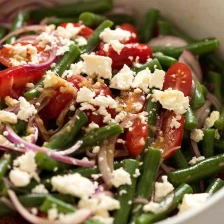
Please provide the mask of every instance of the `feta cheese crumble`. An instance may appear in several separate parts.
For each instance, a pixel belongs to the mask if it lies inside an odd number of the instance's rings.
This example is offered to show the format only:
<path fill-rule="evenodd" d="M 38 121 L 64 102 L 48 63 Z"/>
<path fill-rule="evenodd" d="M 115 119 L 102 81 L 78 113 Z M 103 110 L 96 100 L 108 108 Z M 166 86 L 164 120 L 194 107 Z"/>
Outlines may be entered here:
<path fill-rule="evenodd" d="M 119 169 L 113 171 L 112 176 L 114 177 L 111 180 L 111 184 L 117 188 L 118 187 L 122 185 L 131 185 L 132 181 L 131 183 L 131 178 L 129 173 L 124 170 L 123 168 L 119 168 Z"/>
<path fill-rule="evenodd" d="M 220 117 L 220 113 L 217 111 L 212 111 L 209 117 L 207 118 L 206 118 L 204 126 L 204 128 L 209 128 L 213 126 L 214 126 L 215 121 L 219 119 Z"/>
<path fill-rule="evenodd" d="M 199 162 L 205 159 L 205 157 L 204 156 L 194 157 L 196 156 L 192 157 L 192 158 L 189 162 L 190 165 L 194 165 Z"/>
<path fill-rule="evenodd" d="M 203 130 L 199 129 L 193 129 L 190 134 L 190 138 L 196 142 L 198 142 L 202 140 L 204 136 Z"/>
<path fill-rule="evenodd" d="M 158 203 L 151 201 L 149 203 L 143 206 L 143 211 L 146 212 L 150 212 L 157 213 L 158 210 L 160 206 L 159 203 Z"/>
<path fill-rule="evenodd" d="M 40 185 L 36 185 L 31 191 L 32 193 L 37 194 L 48 194 L 49 192 L 48 191 L 43 184 L 38 184 Z"/>

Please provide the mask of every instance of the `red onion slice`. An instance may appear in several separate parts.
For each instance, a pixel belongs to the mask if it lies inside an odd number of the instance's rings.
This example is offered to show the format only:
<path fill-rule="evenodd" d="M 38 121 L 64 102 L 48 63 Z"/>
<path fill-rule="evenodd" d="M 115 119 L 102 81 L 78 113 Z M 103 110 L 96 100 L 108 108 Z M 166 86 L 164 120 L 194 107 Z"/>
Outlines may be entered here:
<path fill-rule="evenodd" d="M 222 109 L 222 106 L 220 102 L 219 101 L 216 96 L 208 92 L 206 97 L 209 101 L 210 99 L 210 101 L 215 107 L 220 113 Z"/>
<path fill-rule="evenodd" d="M 14 206 L 21 216 L 25 219 L 31 223 L 36 224 L 62 224 L 62 221 L 60 220 L 52 220 L 52 221 L 45 218 L 38 217 L 30 213 L 20 202 L 14 191 L 10 190 L 8 190 L 8 194 Z M 78 209 L 74 214 L 69 220 L 63 221 L 63 224 L 79 224 L 83 223 L 87 220 L 94 215 L 93 211 L 85 209 Z"/>
<path fill-rule="evenodd" d="M 17 135 L 10 126 L 6 125 L 5 125 L 3 129 L 8 132 L 7 139 L 13 143 L 21 146 L 21 145 L 27 149 L 25 150 L 31 150 L 35 152 L 42 152 L 54 159 L 65 163 L 80 166 L 87 167 L 91 167 L 95 165 L 95 162 L 93 161 L 86 161 L 77 159 L 63 155 L 61 155 L 57 150 L 51 150 L 47 148 L 41 147 L 38 146 L 31 143 L 29 143 L 24 140 Z M 66 153 L 74 152 L 75 151 L 81 146 L 82 142 L 83 141 L 78 141 L 76 144 L 69 149 L 65 149 Z"/>
<path fill-rule="evenodd" d="M 23 35 L 25 36 L 21 36 L 21 37 L 17 39 L 15 43 L 20 42 L 24 42 L 22 41 L 26 42 L 33 43 L 36 39 L 38 35 Z"/>
<path fill-rule="evenodd" d="M 104 15 L 108 16 L 120 14 L 131 15 L 135 15 L 136 12 L 135 11 L 132 7 L 130 7 L 127 5 L 116 5 L 118 6 L 114 6 L 112 10 Z"/>
<path fill-rule="evenodd" d="M 206 100 L 204 105 L 200 108 L 196 110 L 195 116 L 198 122 L 197 128 L 199 128 L 199 129 L 203 127 L 204 125 L 205 120 L 208 116 L 210 112 L 211 101 L 210 100 Z"/>
<path fill-rule="evenodd" d="M 188 43 L 184 40 L 181 38 L 175 36 L 165 35 L 163 36 L 161 36 L 151 39 L 148 43 L 149 46 L 164 46 L 175 47 L 179 47 L 186 46 Z"/>
<path fill-rule="evenodd" d="M 187 64 L 191 69 L 193 77 L 194 77 L 200 82 L 202 82 L 203 77 L 202 76 L 202 70 L 200 64 L 196 58 L 190 51 L 186 50 L 185 49 L 179 58 L 178 61 L 182 63 Z"/>
<path fill-rule="evenodd" d="M 43 32 L 45 31 L 46 27 L 45 25 L 31 25 L 29 26 L 25 26 L 18 29 L 12 32 L 11 32 L 5 36 L 5 37 L 0 40 L 0 44 L 3 43 L 9 38 L 16 35 L 30 31 Z"/>
<path fill-rule="evenodd" d="M 190 139 L 190 145 L 193 153 L 196 157 L 200 157 L 201 155 L 200 151 L 199 150 L 197 142 L 193 141 L 195 140 Z"/>

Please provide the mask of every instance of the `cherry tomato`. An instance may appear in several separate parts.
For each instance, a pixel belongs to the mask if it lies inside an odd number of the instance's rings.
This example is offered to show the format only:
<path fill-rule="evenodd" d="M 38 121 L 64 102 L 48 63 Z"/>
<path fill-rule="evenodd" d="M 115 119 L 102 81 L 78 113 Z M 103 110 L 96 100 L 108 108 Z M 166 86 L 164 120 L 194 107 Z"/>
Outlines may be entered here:
<path fill-rule="evenodd" d="M 54 95 L 48 104 L 45 108 L 45 112 L 48 119 L 54 119 L 58 118 L 58 117 L 63 110 L 68 106 L 71 101 L 72 101 L 73 97 L 70 93 L 64 93 L 58 92 L 55 96 Z"/>
<path fill-rule="evenodd" d="M 142 111 L 146 100 L 145 94 L 143 92 L 137 93 L 133 91 L 129 91 L 131 92 L 125 92 L 120 98 L 122 104 L 125 104 L 124 111 L 128 112 L 129 113 L 138 113 Z"/>
<path fill-rule="evenodd" d="M 170 88 L 181 91 L 183 92 L 185 96 L 189 96 L 191 92 L 192 84 L 192 75 L 191 70 L 186 64 L 180 63 L 179 62 L 174 64 L 168 69 L 168 70 L 165 76 L 164 84 L 163 88 L 164 90 Z"/>
<path fill-rule="evenodd" d="M 184 130 L 184 115 L 177 115 L 180 116 L 180 117 L 181 118 L 176 121 L 180 123 L 178 128 L 174 127 L 170 127 L 172 126 L 172 120 L 178 116 L 172 111 L 168 111 L 168 110 L 164 112 L 160 116 L 159 120 L 160 128 L 158 129 L 157 136 L 158 134 L 156 141 L 153 143 L 156 148 L 164 150 L 163 151 L 163 159 L 167 159 L 173 155 L 174 155 L 179 146 L 181 146 Z"/>
<path fill-rule="evenodd" d="M 23 46 L 29 45 L 30 44 L 35 47 L 36 47 L 38 55 L 39 54 L 40 59 L 39 64 L 41 64 L 48 60 L 50 55 L 49 52 L 44 51 L 44 49 L 40 47 L 39 48 L 36 44 L 24 41 L 20 41 L 22 42 L 16 42 L 10 45 L 15 46 L 17 44 L 21 44 Z M 0 63 L 1 63 L 6 66 L 9 67 L 13 66 L 11 60 L 10 62 L 10 58 L 13 58 L 13 51 L 8 47 L 3 47 L 0 51 Z M 31 58 L 31 54 L 27 53 L 28 58 L 27 59 L 27 65 L 30 62 Z"/>
<path fill-rule="evenodd" d="M 136 60 L 140 63 L 144 63 L 148 60 L 147 59 L 152 57 L 152 52 L 151 48 L 147 45 L 145 44 L 134 43 L 130 44 L 125 44 L 124 48 L 121 51 L 119 55 L 110 45 L 108 51 L 105 51 L 103 47 L 102 46 L 104 45 L 101 45 L 101 49 L 97 52 L 97 55 L 106 56 L 110 57 L 112 60 L 113 61 L 112 66 L 113 69 L 120 69 L 122 68 L 124 64 L 128 65 L 129 67 L 133 65 L 133 64 Z"/>
<path fill-rule="evenodd" d="M 132 127 L 127 130 L 125 141 L 126 139 L 126 146 L 128 151 L 132 157 L 137 157 L 143 151 L 148 135 L 148 124 L 143 124 L 140 119 L 136 119 L 133 123 Z"/>
<path fill-rule="evenodd" d="M 79 35 L 85 38 L 86 39 L 90 38 L 88 37 L 92 35 L 93 31 L 92 29 L 84 25 L 77 23 L 73 23 L 74 28 L 75 27 L 79 27 L 81 26 L 83 27 L 80 32 Z M 60 26 L 64 27 L 65 29 L 68 23 L 62 23 L 64 24 L 60 24 Z"/>
<path fill-rule="evenodd" d="M 138 43 L 139 41 L 138 34 L 136 29 L 133 25 L 126 23 L 122 24 L 118 26 L 123 30 L 129 31 L 131 34 L 130 38 L 126 41 L 124 42 L 127 43 Z"/>
<path fill-rule="evenodd" d="M 2 71 L 0 71 L 0 96 L 1 98 L 5 98 L 7 96 L 15 97 L 16 98 L 21 95 L 25 89 L 27 83 L 34 83 L 40 80 L 43 75 L 46 71 L 30 71 L 27 67 L 23 66 L 18 66 L 14 67 L 8 68 Z"/>
<path fill-rule="evenodd" d="M 74 75 L 72 76 L 68 78 L 67 77 L 67 81 L 72 83 L 77 90 L 78 90 L 83 86 L 87 86 L 88 82 L 89 83 L 87 79 L 84 77 L 80 75 Z"/>

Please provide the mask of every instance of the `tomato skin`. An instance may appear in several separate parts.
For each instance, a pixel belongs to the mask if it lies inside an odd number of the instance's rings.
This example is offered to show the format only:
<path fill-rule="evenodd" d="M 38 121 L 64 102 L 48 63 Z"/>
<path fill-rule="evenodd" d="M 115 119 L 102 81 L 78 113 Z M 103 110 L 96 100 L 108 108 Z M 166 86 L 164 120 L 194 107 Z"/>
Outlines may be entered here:
<path fill-rule="evenodd" d="M 112 64 L 112 68 L 115 69 L 120 69 L 122 68 L 124 64 L 128 65 L 129 67 L 133 65 L 137 58 L 139 63 L 144 63 L 148 60 L 147 59 L 152 57 L 152 51 L 150 47 L 148 45 L 144 44 L 134 43 L 135 44 L 131 43 L 129 44 L 125 44 L 124 48 L 121 51 L 119 55 L 110 45 L 107 52 L 104 50 L 103 45 L 100 45 L 100 49 L 97 53 L 97 55 L 103 56 L 107 56 L 111 58 L 113 62 Z"/>
<path fill-rule="evenodd" d="M 158 123 L 160 123 L 159 127 L 158 132 L 157 140 L 153 143 L 156 148 L 164 150 L 163 151 L 163 159 L 167 159 L 173 155 L 174 155 L 179 146 L 181 146 L 184 132 L 184 115 L 177 115 L 181 118 L 177 121 L 180 123 L 180 127 L 178 128 L 173 127 L 173 128 L 170 127 L 173 117 L 174 117 L 178 116 L 172 111 L 170 111 L 166 110 L 166 111 L 162 113 L 159 119 Z"/>
<path fill-rule="evenodd" d="M 16 98 L 22 94 L 25 89 L 27 83 L 34 83 L 40 80 L 42 76 L 43 76 L 45 72 L 44 70 L 34 71 L 30 71 L 28 67 L 22 66 L 15 66 L 17 67 L 13 67 L 0 71 L 0 96 L 1 98 L 5 98 L 6 96 L 10 96 Z"/>
<path fill-rule="evenodd" d="M 73 24 L 74 27 L 78 27 L 83 26 L 83 27 L 80 32 L 79 35 L 85 38 L 86 39 L 87 39 L 92 35 L 93 31 L 92 29 L 84 25 L 77 23 L 73 23 Z M 68 23 L 63 23 L 59 25 L 63 27 L 66 28 L 66 27 Z"/>
<path fill-rule="evenodd" d="M 168 70 L 165 76 L 163 90 L 170 88 L 181 91 L 183 92 L 185 96 L 189 96 L 191 92 L 192 84 L 192 76 L 191 69 L 186 64 L 180 63 L 179 62 L 174 64 L 168 69 Z"/>
<path fill-rule="evenodd" d="M 131 33 L 131 37 L 126 41 L 123 43 L 138 43 L 139 41 L 139 39 L 138 34 L 136 28 L 132 25 L 128 23 L 125 23 L 118 26 L 123 30 L 129 31 Z"/>
<path fill-rule="evenodd" d="M 88 80 L 84 77 L 80 75 L 74 75 L 72 76 L 68 78 L 67 77 L 67 81 L 72 83 L 77 90 L 79 90 L 87 81 Z"/>
<path fill-rule="evenodd" d="M 148 125 L 147 123 L 143 124 L 142 123 L 140 119 L 136 119 L 133 123 L 131 129 L 128 129 L 125 137 L 126 145 L 128 151 L 131 156 L 132 157 L 134 158 L 141 154 L 145 146 L 146 141 L 148 136 Z"/>

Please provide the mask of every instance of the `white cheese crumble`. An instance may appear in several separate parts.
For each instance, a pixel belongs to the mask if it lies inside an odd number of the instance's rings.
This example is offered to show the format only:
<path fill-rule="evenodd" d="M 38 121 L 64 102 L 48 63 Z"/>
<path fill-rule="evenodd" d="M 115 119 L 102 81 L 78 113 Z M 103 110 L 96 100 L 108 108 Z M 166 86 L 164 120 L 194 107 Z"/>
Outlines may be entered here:
<path fill-rule="evenodd" d="M 53 208 L 55 207 L 51 208 L 48 210 L 48 219 L 49 221 L 53 221 L 57 219 L 58 217 L 58 212 L 57 208 Z"/>
<path fill-rule="evenodd" d="M 74 64 L 71 64 L 69 70 L 65 70 L 63 74 L 62 73 L 62 78 L 68 77 L 66 78 L 68 78 L 74 75 L 79 75 L 85 73 L 84 66 L 84 62 L 82 61 L 80 61 Z"/>
<path fill-rule="evenodd" d="M 77 93 L 77 98 L 76 100 L 78 103 L 83 102 L 91 102 L 91 101 L 95 95 L 95 93 L 86 87 L 85 86 L 81 88 L 80 89 Z"/>
<path fill-rule="evenodd" d="M 99 128 L 99 125 L 93 122 L 92 122 L 87 126 L 89 127 L 85 128 L 85 132 L 88 133 L 94 130 L 95 129 Z M 98 147 L 99 147 L 99 146 L 98 145 Z"/>
<path fill-rule="evenodd" d="M 193 208 L 197 208 L 202 206 L 206 201 L 209 195 L 208 193 L 201 193 L 197 194 L 185 194 L 182 201 L 181 205 L 179 207 L 179 213 L 181 213 L 189 210 Z"/>
<path fill-rule="evenodd" d="M 121 43 L 117 40 L 112 40 L 111 39 L 110 44 L 115 51 L 119 54 L 120 54 L 125 45 Z"/>
<path fill-rule="evenodd" d="M 98 76 L 99 77 L 106 79 L 111 79 L 112 75 L 112 69 L 111 67 L 112 63 L 112 59 L 108 57 L 101 56 L 95 55 L 82 55 L 81 57 L 83 58 L 84 62 L 84 68 L 88 76 L 93 78 Z"/>
<path fill-rule="evenodd" d="M 181 118 L 181 116 L 179 115 L 175 115 L 177 116 L 173 116 L 170 124 L 170 127 L 173 128 L 177 129 L 181 126 L 180 122 L 178 122 Z"/>
<path fill-rule="evenodd" d="M 0 144 L 5 146 L 14 147 L 14 144 L 10 142 L 7 138 L 2 135 L 0 135 Z"/>
<path fill-rule="evenodd" d="M 92 149 L 92 153 L 96 154 L 99 153 L 100 147 L 101 146 L 94 146 Z"/>
<path fill-rule="evenodd" d="M 170 88 L 166 89 L 168 90 L 162 91 L 158 90 L 154 90 L 152 95 L 154 100 L 157 101 L 159 101 L 163 108 L 165 109 L 174 111 L 177 115 L 180 114 L 184 114 L 186 111 L 189 105 L 189 97 L 185 97 L 183 93 L 183 92 L 177 90 L 173 90 Z"/>
<path fill-rule="evenodd" d="M 9 174 L 9 178 L 12 183 L 17 187 L 23 187 L 27 186 L 30 182 L 31 176 L 26 172 L 19 169 L 12 169 Z"/>
<path fill-rule="evenodd" d="M 202 140 L 204 136 L 204 134 L 203 130 L 199 129 L 193 129 L 190 134 L 190 138 L 196 142 L 198 142 Z"/>
<path fill-rule="evenodd" d="M 14 124 L 17 123 L 17 117 L 14 113 L 6 111 L 0 110 L 0 122 L 6 122 Z"/>
<path fill-rule="evenodd" d="M 30 104 L 24 97 L 19 97 L 20 106 L 20 110 L 18 112 L 17 117 L 22 120 L 26 121 L 32 116 L 37 113 L 37 111 L 34 106 L 35 105 Z"/>
<path fill-rule="evenodd" d="M 165 74 L 165 72 L 163 70 L 155 69 L 154 73 L 152 73 L 149 85 L 150 88 L 156 87 L 154 88 L 162 89 L 163 87 L 164 80 Z"/>
<path fill-rule="evenodd" d="M 35 194 L 48 194 L 49 192 L 48 191 L 43 184 L 38 184 L 40 185 L 37 185 L 33 188 L 31 192 Z"/>
<path fill-rule="evenodd" d="M 160 183 L 162 182 L 156 182 L 155 185 L 155 199 L 154 197 L 155 202 L 159 202 L 166 196 L 171 192 L 175 189 L 174 188 L 172 184 L 168 181 L 168 177 L 166 176 L 162 176 L 162 181 L 164 182 Z"/>
<path fill-rule="evenodd" d="M 126 65 L 124 65 L 122 69 L 114 76 L 113 77 L 110 82 L 110 88 L 113 88 L 121 90 L 129 90 L 132 84 L 134 77 L 134 72 Z"/>
<path fill-rule="evenodd" d="M 196 156 L 192 157 L 192 159 L 188 162 L 190 165 L 194 165 L 199 162 L 205 159 L 205 157 L 204 156 L 194 157 Z"/>
<path fill-rule="evenodd" d="M 114 30 L 109 29 L 111 28 L 106 28 L 100 33 L 99 37 L 106 43 L 109 43 L 114 40 L 119 40 L 117 41 L 123 42 L 129 40 L 130 36 L 131 38 L 131 33 L 128 31 L 122 30 L 121 28 L 117 28 Z"/>
<path fill-rule="evenodd" d="M 160 206 L 159 203 L 156 203 L 152 201 L 149 202 L 149 203 L 143 206 L 143 211 L 146 212 L 150 212 L 157 213 L 158 210 Z"/>
<path fill-rule="evenodd" d="M 135 174 L 134 172 L 133 177 L 137 178 L 138 177 L 140 176 L 140 171 L 137 167 L 137 169 L 135 169 Z"/>
<path fill-rule="evenodd" d="M 94 217 L 93 215 L 93 219 L 98 221 L 103 224 L 113 224 L 114 222 L 114 218 L 112 217 L 107 217 L 99 216 L 95 215 Z"/>
<path fill-rule="evenodd" d="M 7 106 L 14 106 L 20 103 L 19 102 L 19 101 L 10 97 L 11 96 L 6 96 L 5 98 L 5 102 Z"/>
<path fill-rule="evenodd" d="M 51 178 L 51 183 L 53 187 L 53 189 L 63 194 L 68 194 L 76 197 L 83 198 L 88 197 L 94 193 L 96 189 L 97 186 L 91 181 L 87 178 L 81 176 L 80 174 L 76 173 L 74 174 L 70 174 L 62 176 L 58 175 Z"/>
<path fill-rule="evenodd" d="M 120 169 L 117 169 L 112 172 L 112 176 L 113 176 L 111 180 L 111 184 L 117 188 L 118 187 L 122 185 L 131 185 L 132 181 L 131 183 L 131 178 L 129 173 L 124 170 L 123 168 L 118 168 Z"/>
<path fill-rule="evenodd" d="M 209 128 L 213 126 L 216 120 L 218 120 L 220 117 L 220 113 L 217 111 L 212 111 L 209 117 L 208 118 L 207 117 L 205 121 L 204 128 Z"/>

